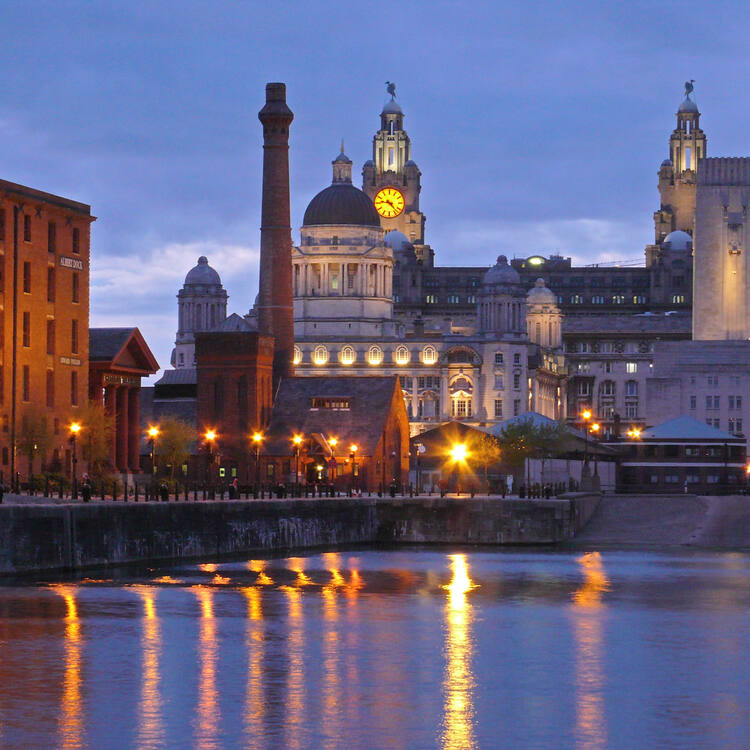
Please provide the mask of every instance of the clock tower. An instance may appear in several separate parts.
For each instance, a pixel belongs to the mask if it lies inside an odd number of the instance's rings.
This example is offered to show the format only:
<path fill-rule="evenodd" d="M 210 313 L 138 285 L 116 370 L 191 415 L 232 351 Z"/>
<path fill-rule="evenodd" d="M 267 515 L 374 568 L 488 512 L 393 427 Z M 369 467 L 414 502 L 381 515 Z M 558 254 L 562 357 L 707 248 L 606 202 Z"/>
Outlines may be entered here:
<path fill-rule="evenodd" d="M 421 173 L 417 165 L 411 158 L 411 146 L 409 137 L 403 127 L 404 113 L 395 98 L 395 85 L 389 83 L 387 88 L 392 97 L 384 105 L 380 115 L 381 120 L 380 127 L 373 139 L 373 158 L 364 163 L 362 172 L 363 178 L 363 190 L 373 201 L 380 216 L 381 226 L 386 232 L 397 230 L 403 233 L 414 247 L 417 258 L 432 266 L 432 250 L 424 242 L 425 215 L 419 210 L 420 179 Z"/>

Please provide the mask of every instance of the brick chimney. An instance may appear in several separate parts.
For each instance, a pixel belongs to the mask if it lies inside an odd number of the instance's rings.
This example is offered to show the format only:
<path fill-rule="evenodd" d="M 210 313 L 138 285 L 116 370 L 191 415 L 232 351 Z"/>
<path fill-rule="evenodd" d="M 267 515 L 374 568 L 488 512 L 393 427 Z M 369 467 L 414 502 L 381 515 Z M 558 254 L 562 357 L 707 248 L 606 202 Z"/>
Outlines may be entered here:
<path fill-rule="evenodd" d="M 284 83 L 267 83 L 266 88 L 266 103 L 258 115 L 263 127 L 264 144 L 259 288 L 258 311 L 259 333 L 274 336 L 273 389 L 274 395 L 280 378 L 293 375 L 293 348 L 294 344 L 290 208 L 289 185 L 289 128 L 294 116 L 286 103 L 286 87 Z"/>

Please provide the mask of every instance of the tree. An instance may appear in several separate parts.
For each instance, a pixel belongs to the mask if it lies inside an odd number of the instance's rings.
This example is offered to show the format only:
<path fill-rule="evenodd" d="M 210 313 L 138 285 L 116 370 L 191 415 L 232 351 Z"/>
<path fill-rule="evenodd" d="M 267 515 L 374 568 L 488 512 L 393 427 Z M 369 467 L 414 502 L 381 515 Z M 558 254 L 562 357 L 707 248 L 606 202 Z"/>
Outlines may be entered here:
<path fill-rule="evenodd" d="M 534 453 L 535 447 L 536 427 L 531 419 L 514 421 L 504 427 L 499 438 L 504 461 L 511 469 L 516 476 L 519 469 L 523 469 L 526 459 Z"/>
<path fill-rule="evenodd" d="M 197 436 L 195 428 L 186 422 L 176 418 L 168 417 L 159 424 L 159 435 L 156 440 L 156 455 L 161 457 L 171 466 L 170 473 L 170 479 L 174 480 L 175 467 L 184 463 L 188 458 L 191 444 L 196 440 Z"/>
<path fill-rule="evenodd" d="M 101 478 L 106 475 L 111 468 L 112 451 L 115 422 L 114 416 L 107 413 L 103 405 L 95 402 L 88 402 L 82 409 L 78 418 L 81 425 L 81 430 L 79 440 L 82 455 L 88 465 L 88 473 L 93 477 Z"/>
<path fill-rule="evenodd" d="M 36 456 L 40 455 L 44 458 L 53 445 L 54 438 L 48 424 L 48 419 L 45 410 L 37 406 L 30 406 L 25 411 L 22 417 L 17 447 L 20 453 L 27 457 L 29 474 L 33 474 L 33 463 Z"/>
<path fill-rule="evenodd" d="M 572 442 L 572 437 L 570 432 L 563 422 L 555 422 L 537 425 L 534 440 L 537 455 L 541 460 L 541 473 L 542 483 L 544 483 L 544 473 L 545 461 L 552 458 L 556 455 L 565 452 Z"/>
<path fill-rule="evenodd" d="M 484 478 L 486 483 L 487 479 L 488 466 L 496 463 L 500 460 L 501 452 L 499 441 L 495 436 L 489 434 L 485 434 L 478 438 L 471 448 L 471 455 L 475 463 L 480 464 L 483 468 Z"/>

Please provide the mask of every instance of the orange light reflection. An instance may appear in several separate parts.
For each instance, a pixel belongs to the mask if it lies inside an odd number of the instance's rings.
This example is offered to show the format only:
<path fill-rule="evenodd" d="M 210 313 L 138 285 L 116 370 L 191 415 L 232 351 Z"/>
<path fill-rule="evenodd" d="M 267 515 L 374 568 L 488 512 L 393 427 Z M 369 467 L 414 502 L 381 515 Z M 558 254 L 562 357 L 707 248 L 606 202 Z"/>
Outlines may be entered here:
<path fill-rule="evenodd" d="M 264 640 L 262 602 L 262 590 L 254 587 L 247 587 L 240 590 L 247 599 L 248 611 L 248 623 L 246 639 L 248 654 L 248 671 L 244 722 L 246 727 L 247 747 L 262 749 L 265 745 L 266 740 L 263 729 L 263 723 L 265 711 L 263 662 L 265 644 Z"/>
<path fill-rule="evenodd" d="M 192 589 L 199 601 L 201 614 L 198 646 L 199 668 L 198 704 L 196 715 L 193 721 L 197 748 L 215 748 L 220 717 L 220 709 L 216 682 L 217 672 L 218 650 L 213 604 L 214 592 L 209 586 L 196 586 Z"/>
<path fill-rule="evenodd" d="M 65 600 L 67 609 L 65 621 L 65 643 L 64 670 L 61 711 L 58 725 L 59 747 L 66 749 L 83 748 L 83 736 L 81 658 L 81 633 L 74 586 L 54 585 L 50 587 Z"/>
<path fill-rule="evenodd" d="M 159 658 L 161 645 L 160 628 L 155 606 L 155 596 L 158 589 L 146 586 L 135 586 L 135 590 L 142 600 L 144 613 L 142 641 L 143 645 L 141 693 L 138 710 L 137 746 L 146 750 L 163 747 L 164 733 L 161 710 Z"/>
<path fill-rule="evenodd" d="M 256 580 L 256 585 L 273 585 L 273 581 L 266 573 L 267 562 L 263 560 L 250 560 L 247 565 L 250 571 L 255 572 L 259 575 Z"/>
<path fill-rule="evenodd" d="M 302 594 L 299 589 L 288 586 L 279 587 L 288 598 L 289 610 L 288 615 L 289 629 L 286 640 L 289 663 L 287 676 L 285 709 L 286 707 L 284 741 L 282 746 L 291 750 L 304 747 L 302 732 L 303 727 L 308 717 L 305 716 L 305 704 L 306 700 L 305 689 L 304 658 L 304 623 L 302 611 Z"/>

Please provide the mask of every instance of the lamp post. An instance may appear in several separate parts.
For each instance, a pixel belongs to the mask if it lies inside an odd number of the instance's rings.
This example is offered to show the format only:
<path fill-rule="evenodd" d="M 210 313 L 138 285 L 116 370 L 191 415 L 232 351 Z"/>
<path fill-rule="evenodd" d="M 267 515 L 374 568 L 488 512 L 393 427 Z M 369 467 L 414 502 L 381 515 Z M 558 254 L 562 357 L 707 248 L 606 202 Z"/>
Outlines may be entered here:
<path fill-rule="evenodd" d="M 72 448 L 72 491 L 73 499 L 78 500 L 77 475 L 77 443 L 76 438 L 81 429 L 81 424 L 78 422 L 72 422 L 69 427 L 70 433 L 70 437 Z"/>
<path fill-rule="evenodd" d="M 358 477 L 358 465 L 356 461 L 356 454 L 359 447 L 355 444 L 350 444 L 350 458 L 352 462 L 352 490 L 354 491 L 356 484 L 356 477 Z"/>
<path fill-rule="evenodd" d="M 252 439 L 255 449 L 255 496 L 258 497 L 260 485 L 260 452 L 262 441 L 264 436 L 261 432 L 257 431 L 252 434 Z"/>
<path fill-rule="evenodd" d="M 585 476 L 588 477 L 590 473 L 589 467 L 588 450 L 588 420 L 591 419 L 592 414 L 589 409 L 585 409 L 581 414 L 581 417 L 584 423 L 585 448 L 584 455 L 584 463 L 581 474 L 582 478 Z"/>
<path fill-rule="evenodd" d="M 594 476 L 598 476 L 598 453 L 594 445 L 594 459 L 595 465 L 594 472 Z M 591 425 L 591 431 L 596 437 L 600 429 L 600 425 L 596 422 Z"/>
<path fill-rule="evenodd" d="M 212 429 L 210 429 L 205 432 L 204 437 L 205 438 L 208 452 L 208 462 L 206 474 L 206 479 L 211 480 L 211 467 L 213 463 L 213 445 L 217 438 L 217 433 Z"/>
<path fill-rule="evenodd" d="M 303 439 L 301 435 L 295 434 L 292 439 L 294 448 L 295 464 L 295 491 L 299 496 L 299 457 L 301 446 Z"/>
<path fill-rule="evenodd" d="M 152 468 L 152 476 L 156 474 L 156 463 L 155 448 L 156 440 L 160 433 L 160 429 L 156 426 L 149 426 L 147 433 L 149 437 L 151 449 L 150 454 L 151 454 Z"/>
<path fill-rule="evenodd" d="M 333 486 L 333 480 L 336 478 L 333 476 L 333 472 L 336 465 L 335 456 L 335 449 L 338 443 L 338 439 L 335 437 L 331 437 L 327 440 L 331 450 L 330 454 L 330 458 L 328 462 L 328 474 L 329 484 Z"/>

